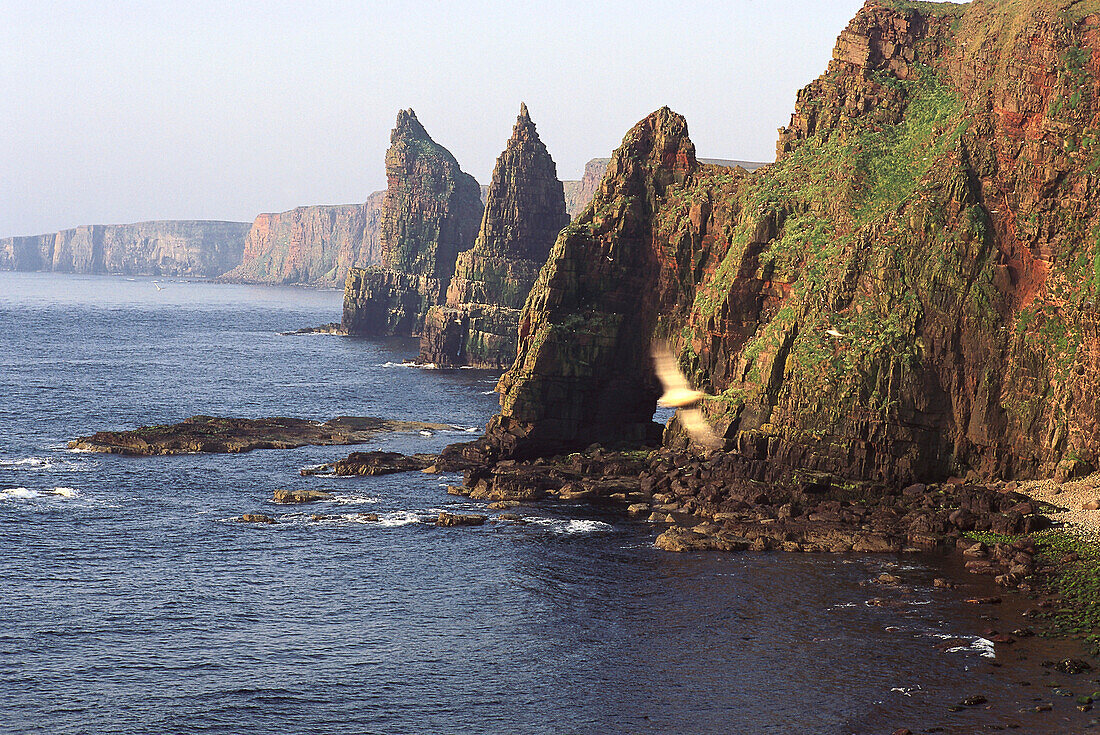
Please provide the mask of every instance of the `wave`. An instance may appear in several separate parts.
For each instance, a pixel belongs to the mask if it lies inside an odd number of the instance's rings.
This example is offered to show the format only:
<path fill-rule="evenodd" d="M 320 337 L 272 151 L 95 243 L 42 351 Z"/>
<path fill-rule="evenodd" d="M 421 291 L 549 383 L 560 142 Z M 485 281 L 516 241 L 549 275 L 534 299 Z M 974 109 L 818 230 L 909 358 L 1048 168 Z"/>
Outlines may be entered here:
<path fill-rule="evenodd" d="M 86 471 L 92 469 L 87 463 L 81 461 L 67 460 L 51 457 L 32 456 L 19 459 L 0 459 L 0 468 L 40 471 L 51 471 L 55 470 L 66 471 Z"/>
<path fill-rule="evenodd" d="M 377 503 L 382 499 L 368 496 L 334 495 L 331 501 L 341 505 L 370 504 Z"/>
<path fill-rule="evenodd" d="M 384 527 L 397 527 L 414 524 L 421 523 L 422 519 L 418 513 L 409 511 L 397 511 L 379 514 L 378 524 Z"/>
<path fill-rule="evenodd" d="M 397 362 L 388 361 L 381 364 L 380 367 L 392 368 L 393 367 L 400 367 L 415 368 L 429 370 L 435 370 L 439 367 L 434 363 L 417 363 L 409 361 Z"/>
<path fill-rule="evenodd" d="M 47 498 L 57 498 L 70 499 L 79 497 L 79 490 L 69 487 L 55 487 L 41 490 L 31 489 L 24 487 L 13 487 L 0 490 L 0 501 L 7 500 L 31 500 Z"/>
<path fill-rule="evenodd" d="M 528 523 L 544 526 L 554 533 L 565 534 L 576 534 L 602 532 L 608 531 L 614 528 L 609 524 L 601 521 L 582 519 L 561 519 L 533 516 L 525 516 L 522 520 Z"/>

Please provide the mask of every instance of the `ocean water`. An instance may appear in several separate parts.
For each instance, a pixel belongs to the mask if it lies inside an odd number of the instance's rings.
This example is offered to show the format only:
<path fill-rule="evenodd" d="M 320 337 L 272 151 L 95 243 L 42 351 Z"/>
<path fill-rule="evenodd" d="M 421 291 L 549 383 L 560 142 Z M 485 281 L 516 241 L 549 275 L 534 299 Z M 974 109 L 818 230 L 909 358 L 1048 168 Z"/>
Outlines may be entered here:
<path fill-rule="evenodd" d="M 442 487 L 461 478 L 413 473 L 377 478 L 300 477 L 298 468 L 340 458 L 350 447 L 315 447 L 224 455 L 133 458 L 66 451 L 67 440 L 99 430 L 172 422 L 197 414 L 329 418 L 342 414 L 443 421 L 450 431 L 383 436 L 368 447 L 423 453 L 473 436 L 495 410 L 494 373 L 474 370 L 432 371 L 400 366 L 416 344 L 277 333 L 338 318 L 340 293 L 169 281 L 80 276 L 0 273 L 0 707 L 0 733 L 886 733 L 903 726 L 958 734 L 1014 725 L 1029 733 L 1064 732 L 1088 722 L 1063 701 L 1045 715 L 1017 712 L 1034 698 L 1053 699 L 1040 685 L 1042 651 L 1020 647 L 993 655 L 981 635 L 1005 611 L 966 605 L 964 596 L 990 593 L 980 585 L 958 592 L 933 589 L 933 577 L 958 573 L 952 560 L 929 556 L 671 555 L 653 549 L 654 529 L 580 504 L 520 508 L 528 523 L 439 530 L 426 522 L 440 510 L 483 511 L 483 505 L 447 495 Z M 272 505 L 272 490 L 284 487 L 330 489 L 337 500 L 301 508 Z M 973 693 L 987 696 L 990 706 L 951 714 L 946 707 Z M 902 576 L 911 594 L 869 582 L 884 570 Z M 235 522 L 243 512 L 270 513 L 281 522 L 266 527 Z"/>

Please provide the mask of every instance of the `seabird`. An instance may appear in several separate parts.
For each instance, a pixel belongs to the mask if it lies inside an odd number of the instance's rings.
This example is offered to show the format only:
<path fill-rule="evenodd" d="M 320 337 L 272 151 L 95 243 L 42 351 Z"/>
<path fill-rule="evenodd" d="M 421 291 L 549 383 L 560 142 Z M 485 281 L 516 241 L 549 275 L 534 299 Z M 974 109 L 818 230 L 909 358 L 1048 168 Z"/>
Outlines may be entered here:
<path fill-rule="evenodd" d="M 658 400 L 658 405 L 677 408 L 679 421 L 694 442 L 713 449 L 721 448 L 722 444 L 708 423 L 699 407 L 700 401 L 708 395 L 692 388 L 680 370 L 676 359 L 668 349 L 655 343 L 651 350 L 656 374 L 664 389 L 664 393 Z"/>

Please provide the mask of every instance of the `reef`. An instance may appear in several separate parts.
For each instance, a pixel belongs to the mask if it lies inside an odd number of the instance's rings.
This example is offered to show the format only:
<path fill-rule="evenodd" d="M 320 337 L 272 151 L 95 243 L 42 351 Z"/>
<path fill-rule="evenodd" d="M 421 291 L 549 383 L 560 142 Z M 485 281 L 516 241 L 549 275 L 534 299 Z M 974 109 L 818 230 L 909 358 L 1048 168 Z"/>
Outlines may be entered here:
<path fill-rule="evenodd" d="M 283 417 L 251 419 L 195 416 L 176 424 L 151 426 L 125 431 L 104 431 L 69 441 L 68 448 L 83 451 L 140 456 L 171 455 L 195 453 L 236 453 L 262 449 L 285 449 L 311 445 L 343 445 L 363 443 L 382 433 L 406 431 L 438 430 L 451 427 L 442 424 L 394 420 L 371 417 L 338 417 L 323 423 L 304 419 Z"/>

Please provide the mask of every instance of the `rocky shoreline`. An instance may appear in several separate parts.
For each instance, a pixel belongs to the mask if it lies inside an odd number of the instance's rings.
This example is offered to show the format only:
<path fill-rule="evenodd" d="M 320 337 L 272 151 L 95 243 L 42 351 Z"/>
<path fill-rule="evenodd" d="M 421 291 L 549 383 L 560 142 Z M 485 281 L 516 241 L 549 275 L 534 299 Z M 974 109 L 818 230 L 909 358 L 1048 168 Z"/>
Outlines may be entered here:
<path fill-rule="evenodd" d="M 1100 655 L 1100 636 L 1093 622 L 1100 599 L 1100 573 L 1095 570 L 1096 549 L 1068 528 L 1051 522 L 1063 509 L 1020 492 L 1018 483 L 983 483 L 974 478 L 896 487 L 881 484 L 847 482 L 823 473 L 798 472 L 731 453 L 715 452 L 702 456 L 667 448 L 613 452 L 596 445 L 570 455 L 526 460 L 493 461 L 491 449 L 482 441 L 449 446 L 436 463 L 437 469 L 463 472 L 463 485 L 448 487 L 448 493 L 491 502 L 490 508 L 503 509 L 543 501 L 589 502 L 658 526 L 655 546 L 670 552 L 751 552 L 900 554 L 930 552 L 960 555 L 968 574 L 989 578 L 1008 594 L 1022 595 L 1032 604 L 1012 633 L 991 634 L 998 645 L 1012 645 L 1021 637 L 1037 634 L 1078 640 L 1089 655 Z M 967 600 L 975 604 L 998 604 L 1002 598 L 986 595 Z"/>

